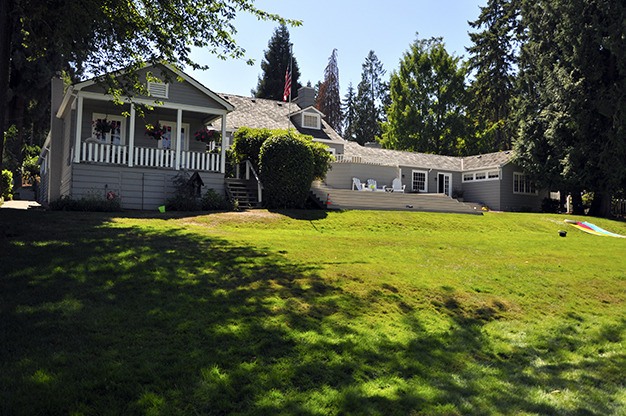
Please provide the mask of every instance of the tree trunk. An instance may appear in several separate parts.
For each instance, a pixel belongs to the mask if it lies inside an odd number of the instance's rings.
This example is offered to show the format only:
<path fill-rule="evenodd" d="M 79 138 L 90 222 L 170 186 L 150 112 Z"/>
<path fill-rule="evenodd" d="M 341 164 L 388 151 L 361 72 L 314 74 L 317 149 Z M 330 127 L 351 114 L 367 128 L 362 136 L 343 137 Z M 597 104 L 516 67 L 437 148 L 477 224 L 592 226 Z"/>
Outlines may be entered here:
<path fill-rule="evenodd" d="M 7 105 L 8 91 L 10 71 L 10 63 L 13 28 L 13 14 L 15 7 L 15 0 L 0 0 L 0 173 L 2 169 L 2 163 L 4 151 L 4 143 L 5 121 Z M 4 190 L 2 188 L 2 181 L 0 181 L 0 196 Z"/>

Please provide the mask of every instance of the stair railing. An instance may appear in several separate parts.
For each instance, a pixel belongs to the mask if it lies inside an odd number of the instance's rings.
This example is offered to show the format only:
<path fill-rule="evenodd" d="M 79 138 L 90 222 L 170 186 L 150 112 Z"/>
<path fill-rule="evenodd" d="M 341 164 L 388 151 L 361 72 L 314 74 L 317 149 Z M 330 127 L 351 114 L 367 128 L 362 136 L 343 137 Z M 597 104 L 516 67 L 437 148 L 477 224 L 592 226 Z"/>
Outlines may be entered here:
<path fill-rule="evenodd" d="M 245 172 L 246 180 L 250 180 L 250 174 L 251 172 L 257 182 L 258 200 L 259 204 L 263 203 L 262 202 L 262 191 L 263 187 L 258 175 L 249 159 L 245 161 L 246 165 L 246 170 Z"/>

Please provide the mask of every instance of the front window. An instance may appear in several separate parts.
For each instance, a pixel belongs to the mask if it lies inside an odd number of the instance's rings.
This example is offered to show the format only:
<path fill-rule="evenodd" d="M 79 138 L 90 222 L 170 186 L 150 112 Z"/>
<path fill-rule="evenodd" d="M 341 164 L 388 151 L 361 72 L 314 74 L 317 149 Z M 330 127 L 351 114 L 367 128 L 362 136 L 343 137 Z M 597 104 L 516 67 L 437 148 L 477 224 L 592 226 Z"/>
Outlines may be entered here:
<path fill-rule="evenodd" d="M 118 145 L 124 144 L 125 129 L 124 127 L 125 121 L 124 117 L 98 113 L 93 113 L 92 118 L 92 138 L 96 139 L 102 143 Z"/>
<path fill-rule="evenodd" d="M 308 128 L 319 129 L 320 127 L 319 115 L 315 114 L 305 113 L 303 113 L 302 123 L 303 127 Z"/>
<path fill-rule="evenodd" d="M 416 192 L 427 192 L 427 172 L 425 171 L 413 171 L 412 186 L 413 191 Z"/>
<path fill-rule="evenodd" d="M 513 192 L 516 194 L 537 195 L 536 185 L 533 183 L 528 176 L 521 173 L 515 172 L 513 176 Z"/>

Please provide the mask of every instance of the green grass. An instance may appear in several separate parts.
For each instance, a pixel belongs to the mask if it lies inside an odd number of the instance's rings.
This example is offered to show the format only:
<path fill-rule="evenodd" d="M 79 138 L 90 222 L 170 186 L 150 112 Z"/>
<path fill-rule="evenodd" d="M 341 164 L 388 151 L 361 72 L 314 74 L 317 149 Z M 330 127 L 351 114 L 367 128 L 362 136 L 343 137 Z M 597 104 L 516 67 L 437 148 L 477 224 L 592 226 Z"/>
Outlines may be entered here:
<path fill-rule="evenodd" d="M 0 415 L 227 415 L 492 415 L 626 415 L 626 239 L 590 236 L 563 224 L 564 216 L 490 213 L 484 216 L 394 212 L 331 212 L 311 211 L 226 213 L 197 216 L 1 211 L 0 220 Z M 626 223 L 593 219 L 594 224 L 626 235 Z M 567 238 L 558 237 L 559 228 L 568 230 Z"/>

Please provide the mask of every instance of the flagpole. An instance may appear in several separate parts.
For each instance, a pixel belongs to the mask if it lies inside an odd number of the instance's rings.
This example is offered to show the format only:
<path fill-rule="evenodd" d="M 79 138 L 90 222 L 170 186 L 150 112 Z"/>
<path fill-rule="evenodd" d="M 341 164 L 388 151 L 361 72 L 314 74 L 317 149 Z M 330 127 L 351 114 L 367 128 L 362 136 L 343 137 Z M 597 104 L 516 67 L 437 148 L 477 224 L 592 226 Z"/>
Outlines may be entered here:
<path fill-rule="evenodd" d="M 289 56 L 290 60 L 289 64 L 289 68 L 290 84 L 292 84 L 293 78 L 293 53 L 292 48 L 293 50 L 293 45 L 291 42 L 289 45 Z M 291 114 L 292 91 L 292 86 L 294 85 L 290 85 L 289 92 L 289 98 L 288 113 Z M 291 124 L 289 115 L 287 119 L 288 125 L 288 133 L 290 132 Z"/>

